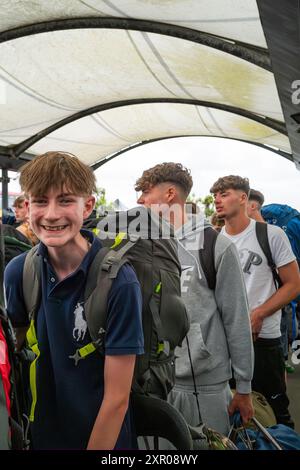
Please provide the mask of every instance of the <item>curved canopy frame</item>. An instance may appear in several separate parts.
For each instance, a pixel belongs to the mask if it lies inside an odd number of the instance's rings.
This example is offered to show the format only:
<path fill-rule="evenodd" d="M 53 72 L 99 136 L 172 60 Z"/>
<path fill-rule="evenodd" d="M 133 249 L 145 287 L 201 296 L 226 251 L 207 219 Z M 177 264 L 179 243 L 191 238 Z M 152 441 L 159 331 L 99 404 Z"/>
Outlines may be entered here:
<path fill-rule="evenodd" d="M 218 51 L 225 56 L 230 56 L 263 70 L 267 75 L 273 72 L 268 49 L 258 46 L 266 44 L 261 39 L 252 43 L 242 42 L 243 33 L 229 35 L 230 28 L 226 29 L 227 35 L 224 29 L 212 28 L 210 33 L 208 24 L 215 21 L 211 11 L 205 28 L 205 32 L 197 27 L 197 21 L 204 24 L 206 13 L 209 9 L 211 4 L 217 5 L 220 0 L 214 0 L 210 3 L 205 0 L 188 1 L 195 6 L 195 17 L 187 15 L 181 20 L 172 20 L 171 10 L 163 3 L 151 8 L 146 1 L 147 9 L 146 17 L 141 18 L 141 3 L 134 0 L 122 3 L 122 10 L 117 6 L 118 2 L 102 0 L 95 5 L 93 0 L 86 2 L 79 0 L 73 3 L 71 8 L 64 11 L 60 7 L 59 2 L 55 2 L 53 15 L 48 3 L 43 0 L 40 3 L 41 8 L 35 16 L 38 22 L 31 22 L 28 7 L 25 0 L 13 0 L 17 6 L 19 15 L 15 22 L 11 18 L 3 23 L 3 28 L 0 21 L 0 58 L 1 56 L 1 46 L 8 43 L 14 44 L 26 37 L 36 37 L 47 33 L 51 42 L 51 33 L 67 31 L 99 30 L 112 31 L 118 30 L 148 34 L 163 38 L 174 38 L 206 47 L 208 51 Z M 221 87 L 214 96 L 220 93 L 220 100 L 200 99 L 194 99 L 194 93 L 187 91 L 194 88 L 184 88 L 184 86 L 195 87 L 195 82 L 188 83 L 188 74 L 184 76 L 187 81 L 182 88 L 187 98 L 178 97 L 175 93 L 171 93 L 174 97 L 170 98 L 170 90 L 165 85 L 165 96 L 159 96 L 152 90 L 149 96 L 127 96 L 119 92 L 120 99 L 96 100 L 93 106 L 88 105 L 77 111 L 71 107 L 61 108 L 61 113 L 56 113 L 56 117 L 47 123 L 36 123 L 43 128 L 34 128 L 34 124 L 24 126 L 23 139 L 20 124 L 16 125 L 10 134 L 6 135 L 4 131 L 0 133 L 0 144 L 0 162 L 4 168 L 19 168 L 19 163 L 31 158 L 35 151 L 35 145 L 56 131 L 68 128 L 71 123 L 79 123 L 82 118 L 95 115 L 95 119 L 103 119 L 106 111 L 128 107 L 132 109 L 141 104 L 161 104 L 166 103 L 181 104 L 222 111 L 238 117 L 242 117 L 262 126 L 262 129 L 268 128 L 274 130 L 274 147 L 268 147 L 272 136 L 266 140 L 259 138 L 253 141 L 248 140 L 246 133 L 244 139 L 240 139 L 233 133 L 224 137 L 247 142 L 266 148 L 290 160 L 294 159 L 287 151 L 289 146 L 283 145 L 282 149 L 275 144 L 281 141 L 275 135 L 287 136 L 287 131 L 284 122 L 273 117 L 282 117 L 280 107 L 274 108 L 244 106 L 248 98 L 248 89 L 236 90 L 246 94 L 241 106 L 223 97 Z M 167 135 L 159 137 L 148 138 L 142 134 L 139 141 L 136 136 L 119 139 L 119 150 L 101 157 L 103 162 L 115 157 L 135 147 L 166 138 L 173 138 L 178 135 Z M 248 22 L 259 18 L 256 2 L 252 0 L 248 0 L 242 3 Z M 174 81 L 179 90 L 180 82 L 168 67 L 167 61 L 161 69 L 165 76 L 161 81 L 156 77 L 157 81 L 163 83 L 168 74 Z M 113 135 L 119 137 L 126 134 L 119 129 L 115 132 L 112 123 L 105 128 Z M 232 23 L 241 21 L 235 10 L 228 13 L 232 18 Z M 227 3 L 232 7 L 240 7 L 240 3 L 233 0 Z M 26 18 L 22 19 L 22 3 L 26 6 Z M 115 60 L 118 61 L 118 54 L 122 55 L 122 43 L 120 43 Z M 257 101 L 264 91 L 263 87 L 255 97 Z M 257 86 L 264 82 L 262 74 L 257 81 Z M 91 166 L 95 168 L 104 163 L 97 161 Z M 157 64 L 165 59 L 156 55 Z M 88 12 L 96 16 L 84 16 L 83 11 Z M 176 61 L 175 51 L 171 49 L 170 56 L 174 56 Z M 179 135 L 188 136 L 192 133 L 181 134 L 179 127 Z M 218 10 L 224 14 L 224 5 Z M 245 70 L 239 79 L 244 80 Z M 193 74 L 202 72 L 195 68 Z M 130 143 L 124 149 L 124 141 Z M 222 69 L 218 69 L 216 73 L 222 74 Z M 3 13 L 9 15 L 7 7 Z M 207 76 L 208 86 L 212 86 Z M 43 102 L 51 103 L 50 98 Z M 165 52 L 165 43 L 161 51 Z M 227 22 L 227 11 L 224 16 Z M 133 17 L 135 11 L 138 17 Z M 192 65 L 193 58 L 189 57 Z M 115 16 L 108 16 L 108 12 Z M 16 81 L 15 88 L 19 88 Z M 156 13 L 151 16 L 151 11 Z M 67 116 L 65 111 L 70 112 Z M 244 27 L 242 22 L 240 28 Z M 197 54 L 203 51 L 199 50 Z"/>
<path fill-rule="evenodd" d="M 108 156 L 90 166 L 94 171 L 110 161 L 125 153 L 137 148 L 157 142 L 166 140 L 170 140 L 180 138 L 200 137 L 209 138 L 216 138 L 216 137 L 209 135 L 197 135 L 199 134 L 189 135 L 179 134 L 177 135 L 160 137 L 146 140 L 132 144 L 118 151 L 113 154 Z M 2 157 L 2 161 L 3 163 L 2 168 L 7 169 L 7 168 L 12 169 L 17 171 L 19 168 L 27 162 L 33 159 L 37 155 L 27 152 L 23 152 L 16 158 L 11 155 Z M 236 138 L 231 138 L 223 136 L 218 136 L 217 138 L 236 141 L 249 144 L 254 146 L 259 147 L 274 153 L 290 161 L 294 161 L 292 155 L 288 153 L 283 151 L 258 142 L 253 142 L 249 140 L 238 139 Z"/>
<path fill-rule="evenodd" d="M 217 138 L 210 135 L 194 135 L 177 135 L 157 138 L 146 140 L 124 148 L 119 151 L 96 163 L 91 166 L 94 171 L 96 170 L 105 164 L 119 156 L 136 148 L 158 142 L 166 140 L 170 140 L 178 138 L 202 137 L 209 138 Z M 230 138 L 223 136 L 218 136 L 218 138 L 228 140 L 232 140 L 245 143 L 259 147 L 272 152 L 280 156 L 285 158 L 290 161 L 293 161 L 291 154 L 268 146 L 267 145 L 256 142 L 234 138 Z"/>
<path fill-rule="evenodd" d="M 286 135 L 286 131 L 283 123 L 270 118 L 258 116 L 253 113 L 237 108 L 230 106 L 198 100 L 184 99 L 171 99 L 151 98 L 149 99 L 145 99 L 129 100 L 111 103 L 102 104 L 79 112 L 56 123 L 17 145 L 8 147 L 8 151 L 7 156 L 13 156 L 16 158 L 34 144 L 52 132 L 68 124 L 87 116 L 107 110 L 124 107 L 125 106 L 132 106 L 140 104 L 153 103 L 169 103 L 186 104 L 196 106 L 202 106 L 225 111 L 251 119 L 254 121 L 267 126 L 280 133 Z M 2 147 L 2 154 L 5 154 L 5 148 Z"/>
<path fill-rule="evenodd" d="M 92 29 L 96 28 L 107 29 L 117 29 L 138 31 L 159 34 L 183 39 L 217 49 L 235 56 L 252 63 L 271 72 L 271 65 L 269 56 L 266 50 L 258 47 L 240 42 L 230 42 L 227 40 L 210 34 L 180 26 L 158 22 L 129 18 L 102 17 L 96 18 L 85 18 L 65 19 L 53 21 L 48 21 L 31 25 L 23 26 L 6 31 L 0 32 L 0 43 L 1 43 L 28 36 L 50 32 L 77 29 Z"/>

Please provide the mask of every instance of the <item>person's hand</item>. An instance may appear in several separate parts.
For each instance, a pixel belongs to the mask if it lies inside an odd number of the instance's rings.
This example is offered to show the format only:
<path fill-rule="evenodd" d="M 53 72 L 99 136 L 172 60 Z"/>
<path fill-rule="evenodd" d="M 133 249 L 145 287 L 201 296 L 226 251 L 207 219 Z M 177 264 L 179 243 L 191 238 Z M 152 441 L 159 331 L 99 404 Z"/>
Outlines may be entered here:
<path fill-rule="evenodd" d="M 264 318 L 264 317 L 259 307 L 250 312 L 250 318 L 252 333 L 254 342 L 256 340 L 261 330 Z"/>
<path fill-rule="evenodd" d="M 247 424 L 252 418 L 254 415 L 254 407 L 253 409 L 251 394 L 241 394 L 237 392 L 236 392 L 228 408 L 229 415 L 231 416 L 235 411 L 239 411 L 243 422 L 243 424 Z"/>

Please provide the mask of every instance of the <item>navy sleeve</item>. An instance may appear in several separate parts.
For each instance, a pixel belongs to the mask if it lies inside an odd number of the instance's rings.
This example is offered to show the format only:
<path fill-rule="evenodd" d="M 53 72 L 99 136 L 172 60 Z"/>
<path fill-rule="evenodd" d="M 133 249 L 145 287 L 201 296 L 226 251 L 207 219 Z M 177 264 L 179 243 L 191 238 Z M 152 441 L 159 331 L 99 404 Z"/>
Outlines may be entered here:
<path fill-rule="evenodd" d="M 4 283 L 7 307 L 7 312 L 10 319 L 14 327 L 25 327 L 29 325 L 29 321 L 24 302 L 23 295 L 23 269 L 26 253 L 24 253 L 10 260 L 7 266 L 4 273 Z"/>
<path fill-rule="evenodd" d="M 126 265 L 120 269 L 117 277 L 113 283 L 108 300 L 108 316 L 106 337 L 105 344 L 105 355 L 126 355 L 128 354 L 139 355 L 144 353 L 144 343 L 142 323 L 142 298 L 140 286 L 134 271 L 130 266 Z"/>

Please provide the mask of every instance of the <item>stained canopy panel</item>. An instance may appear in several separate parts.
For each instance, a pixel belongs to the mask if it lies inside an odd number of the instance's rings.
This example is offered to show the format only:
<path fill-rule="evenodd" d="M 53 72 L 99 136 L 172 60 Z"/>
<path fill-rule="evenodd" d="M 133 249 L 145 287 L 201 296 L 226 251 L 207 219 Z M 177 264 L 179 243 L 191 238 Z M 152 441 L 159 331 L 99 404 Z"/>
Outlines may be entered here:
<path fill-rule="evenodd" d="M 15 28 L 42 22 L 61 19 L 87 17 L 108 17 L 133 18 L 176 25 L 259 46 L 266 47 L 266 43 L 255 0 L 170 0 L 166 1 L 156 0 L 124 0 L 120 1 L 114 0 L 69 0 L 65 1 L 57 0 L 40 0 L 36 1 L 22 0 L 1 0 L 0 23 L 0 32 Z"/>
<path fill-rule="evenodd" d="M 76 153 L 87 163 L 92 164 L 122 149 L 146 140 L 177 135 L 210 135 L 245 140 L 270 146 L 285 152 L 290 152 L 283 116 L 262 27 L 255 0 L 168 0 L 73 0 L 68 2 L 39 0 L 2 0 L 0 14 L 0 90 L 5 99 L 0 111 L 0 155 L 18 157 L 24 150 L 35 154 L 55 148 Z"/>
<path fill-rule="evenodd" d="M 32 153 L 38 154 L 50 150 L 63 150 L 71 152 L 77 155 L 88 164 L 92 164 L 113 153 L 142 141 L 169 136 L 189 135 L 229 137 L 274 146 L 290 153 L 288 138 L 265 126 L 252 120 L 227 112 L 205 107 L 166 103 L 158 103 L 156 104 L 144 104 L 113 109 L 89 116 L 67 125 L 51 134 L 35 144 L 28 150 Z M 126 134 L 124 134 L 124 122 L 126 122 Z"/>
<path fill-rule="evenodd" d="M 15 144 L 52 123 L 77 112 L 104 103 L 112 103 L 129 99 L 165 98 L 202 100 L 237 107 L 264 116 L 279 120 L 283 119 L 274 79 L 272 73 L 236 57 L 208 47 L 185 40 L 155 34 L 130 31 L 93 29 L 95 30 L 78 30 L 58 31 L 21 38 L 0 45 L 0 76 L 6 87 L 7 101 L 4 112 L 0 116 L 0 138 L 10 137 Z"/>

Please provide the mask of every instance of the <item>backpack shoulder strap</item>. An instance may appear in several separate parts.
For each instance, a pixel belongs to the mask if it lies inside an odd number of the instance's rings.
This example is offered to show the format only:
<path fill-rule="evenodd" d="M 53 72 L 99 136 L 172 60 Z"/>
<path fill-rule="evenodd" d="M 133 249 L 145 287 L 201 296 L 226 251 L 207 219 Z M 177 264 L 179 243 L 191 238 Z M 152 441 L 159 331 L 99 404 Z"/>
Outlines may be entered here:
<path fill-rule="evenodd" d="M 199 249 L 199 254 L 200 262 L 206 278 L 208 286 L 211 290 L 214 290 L 216 286 L 216 279 L 215 256 L 215 246 L 217 238 L 219 233 L 211 227 L 204 228 L 204 239 L 203 248 Z"/>
<path fill-rule="evenodd" d="M 29 318 L 30 321 L 34 316 L 39 305 L 41 296 L 41 258 L 37 254 L 38 245 L 30 250 L 26 255 L 23 270 L 23 293 L 24 301 Z"/>
<path fill-rule="evenodd" d="M 273 259 L 269 243 L 268 234 L 268 224 L 263 222 L 256 222 L 256 236 L 259 244 L 261 248 L 267 259 L 268 264 L 272 272 L 274 283 L 277 289 L 282 286 L 282 282 L 278 274 L 276 266 Z"/>
<path fill-rule="evenodd" d="M 100 350 L 103 348 L 107 316 L 107 305 L 109 293 L 113 282 L 122 266 L 129 263 L 126 257 L 127 251 L 137 242 L 129 240 L 120 250 L 117 251 L 104 247 L 100 249 L 92 262 L 90 266 L 86 283 L 84 296 L 85 312 L 89 333 L 96 348 Z"/>

